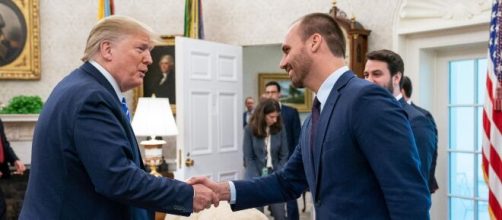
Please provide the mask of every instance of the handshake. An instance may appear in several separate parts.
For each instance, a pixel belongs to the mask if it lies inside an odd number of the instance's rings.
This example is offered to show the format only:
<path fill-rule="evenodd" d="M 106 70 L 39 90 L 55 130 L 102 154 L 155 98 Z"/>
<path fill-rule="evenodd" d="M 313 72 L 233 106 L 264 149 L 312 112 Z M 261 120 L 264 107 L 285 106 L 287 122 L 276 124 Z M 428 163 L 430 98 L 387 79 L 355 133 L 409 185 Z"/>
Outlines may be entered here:
<path fill-rule="evenodd" d="M 193 186 L 194 191 L 193 206 L 193 212 L 199 212 L 205 209 L 209 209 L 213 203 L 214 207 L 218 207 L 220 201 L 230 201 L 230 190 L 228 182 L 222 182 L 218 183 L 211 180 L 203 176 L 193 177 L 187 180 L 187 183 Z"/>

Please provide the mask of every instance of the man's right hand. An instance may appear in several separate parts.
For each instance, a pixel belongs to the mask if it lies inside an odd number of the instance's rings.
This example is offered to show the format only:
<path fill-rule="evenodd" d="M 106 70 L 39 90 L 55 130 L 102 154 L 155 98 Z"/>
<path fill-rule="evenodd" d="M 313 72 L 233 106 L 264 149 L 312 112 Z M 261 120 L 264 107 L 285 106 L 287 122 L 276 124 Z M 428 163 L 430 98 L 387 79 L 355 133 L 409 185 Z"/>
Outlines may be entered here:
<path fill-rule="evenodd" d="M 213 204 L 217 207 L 219 203 L 219 199 L 217 194 L 211 189 L 201 184 L 190 184 L 192 185 L 194 190 L 193 207 L 193 211 L 196 212 L 203 211 L 201 210 L 208 209 Z"/>
<path fill-rule="evenodd" d="M 201 184 L 209 188 L 216 193 L 217 196 L 220 201 L 230 201 L 230 194 L 229 183 L 227 182 L 222 182 L 218 183 L 213 181 L 208 178 L 203 176 L 198 176 L 200 177 L 193 177 L 188 180 L 187 183 L 193 185 Z"/>

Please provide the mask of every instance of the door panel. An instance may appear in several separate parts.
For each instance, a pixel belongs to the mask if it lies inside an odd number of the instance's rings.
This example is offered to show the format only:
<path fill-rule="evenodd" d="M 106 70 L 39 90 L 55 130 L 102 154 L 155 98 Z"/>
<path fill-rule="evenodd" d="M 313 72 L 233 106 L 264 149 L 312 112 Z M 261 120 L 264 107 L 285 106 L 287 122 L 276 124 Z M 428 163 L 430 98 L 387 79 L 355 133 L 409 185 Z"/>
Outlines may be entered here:
<path fill-rule="evenodd" d="M 241 115 L 243 110 L 241 105 L 242 101 L 242 47 L 198 40 L 177 37 L 175 41 L 176 49 L 176 66 L 177 122 L 180 133 L 177 138 L 178 165 L 175 178 L 183 180 L 193 176 L 208 176 L 217 181 L 237 179 L 241 176 L 240 171 L 242 167 L 242 136 Z M 194 162 L 193 166 L 187 166 L 185 163 L 188 153 Z"/>

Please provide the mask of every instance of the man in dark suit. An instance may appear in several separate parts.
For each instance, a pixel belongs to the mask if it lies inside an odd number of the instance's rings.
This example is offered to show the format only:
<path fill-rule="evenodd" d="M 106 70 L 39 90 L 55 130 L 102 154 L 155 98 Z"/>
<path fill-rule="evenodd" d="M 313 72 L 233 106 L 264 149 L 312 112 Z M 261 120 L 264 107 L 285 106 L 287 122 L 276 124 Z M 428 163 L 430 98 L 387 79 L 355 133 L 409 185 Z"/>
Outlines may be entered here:
<path fill-rule="evenodd" d="M 301 128 L 300 120 L 298 111 L 294 108 L 286 105 L 281 104 L 280 101 L 281 88 L 278 82 L 274 81 L 269 81 L 271 82 L 266 83 L 264 96 L 275 100 L 280 103 L 281 108 L 281 116 L 283 120 L 284 127 L 286 131 L 288 146 L 289 153 L 288 158 L 290 158 L 293 153 L 296 146 L 297 146 Z M 296 199 L 287 202 L 287 218 L 290 220 L 298 220 L 299 218 L 298 205 Z"/>
<path fill-rule="evenodd" d="M 22 174 L 26 169 L 24 164 L 17 156 L 11 147 L 9 141 L 7 140 L 2 120 L 0 118 L 0 175 L 1 179 L 9 178 L 11 175 L 9 164 L 15 166 L 16 172 Z M 4 195 L 2 190 L 0 188 L 0 220 L 6 220 L 6 204 Z"/>
<path fill-rule="evenodd" d="M 282 45 L 283 57 L 279 66 L 287 71 L 295 87 L 306 87 L 317 93 L 312 115 L 307 118 L 303 124 L 298 146 L 283 169 L 269 176 L 246 181 L 224 182 L 216 183 L 204 177 L 192 178 L 189 183 L 203 183 L 215 190 L 221 199 L 230 201 L 233 210 L 237 210 L 290 200 L 298 197 L 308 187 L 312 193 L 315 211 L 317 219 L 429 219 L 430 197 L 425 179 L 420 172 L 420 163 L 410 126 L 403 109 L 394 97 L 387 91 L 365 80 L 357 78 L 345 65 L 345 38 L 340 28 L 331 16 L 321 13 L 313 13 L 305 16 L 291 26 Z"/>
<path fill-rule="evenodd" d="M 401 85 L 401 92 L 406 102 L 426 116 L 432 123 L 435 135 L 438 136 L 437 127 L 434 119 L 431 113 L 425 109 L 420 107 L 416 105 L 412 102 L 411 97 L 413 89 L 411 80 L 406 76 L 404 76 Z M 435 177 L 435 172 L 437 161 L 438 152 L 437 141 L 436 143 L 435 150 L 433 154 L 432 163 L 430 168 L 429 181 L 428 180 L 429 185 L 429 189 L 431 193 L 433 193 L 439 189 L 439 187 L 437 181 Z"/>
<path fill-rule="evenodd" d="M 243 127 L 246 127 L 247 123 L 248 124 L 252 114 L 253 114 L 254 109 L 254 105 L 255 103 L 253 98 L 251 97 L 246 97 L 245 101 L 246 111 L 243 112 Z"/>
<path fill-rule="evenodd" d="M 122 93 L 141 85 L 148 66 L 152 63 L 150 51 L 153 46 L 153 34 L 150 28 L 130 18 L 121 16 L 111 16 L 99 21 L 90 32 L 83 58 L 84 64 L 65 77 L 52 91 L 39 117 L 35 130 L 32 149 L 32 163 L 28 186 L 20 217 L 20 219 L 153 219 L 154 210 L 187 216 L 193 211 L 199 211 L 213 203 L 217 204 L 215 194 L 205 186 L 199 185 L 192 186 L 177 180 L 156 177 L 145 172 L 137 142 L 130 124 L 129 112 Z"/>
<path fill-rule="evenodd" d="M 404 73 L 404 62 L 398 54 L 389 50 L 376 50 L 368 53 L 365 68 L 364 75 L 366 79 L 388 90 L 401 104 L 406 113 L 412 129 L 421 161 L 421 172 L 428 183 L 433 159 L 433 155 L 436 150 L 437 142 L 437 136 L 432 122 L 423 114 L 408 104 L 404 99 L 401 93 L 400 86 L 402 77 Z"/>

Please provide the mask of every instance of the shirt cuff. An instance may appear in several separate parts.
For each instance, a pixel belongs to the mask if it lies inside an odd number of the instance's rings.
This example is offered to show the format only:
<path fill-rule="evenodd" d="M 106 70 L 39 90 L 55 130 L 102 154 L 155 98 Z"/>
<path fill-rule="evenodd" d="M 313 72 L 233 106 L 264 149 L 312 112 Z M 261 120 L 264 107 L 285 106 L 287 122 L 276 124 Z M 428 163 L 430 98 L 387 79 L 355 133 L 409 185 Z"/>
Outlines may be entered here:
<path fill-rule="evenodd" d="M 229 203 L 231 204 L 235 204 L 236 202 L 236 191 L 234 183 L 231 181 L 227 182 L 229 183 L 230 197 L 230 199 Z"/>

